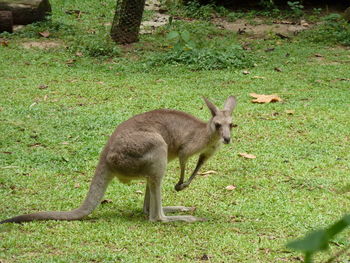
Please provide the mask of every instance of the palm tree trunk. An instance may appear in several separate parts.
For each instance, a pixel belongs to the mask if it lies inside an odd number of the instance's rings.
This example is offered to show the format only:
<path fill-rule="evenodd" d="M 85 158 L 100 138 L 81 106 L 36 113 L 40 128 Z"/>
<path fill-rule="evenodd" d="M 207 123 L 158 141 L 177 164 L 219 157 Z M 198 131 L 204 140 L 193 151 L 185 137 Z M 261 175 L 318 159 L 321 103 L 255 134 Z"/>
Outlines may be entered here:
<path fill-rule="evenodd" d="M 145 4 L 145 0 L 117 0 L 117 5 L 112 25 L 111 32 L 111 36 L 114 41 L 118 43 L 123 44 L 132 43 L 138 41 L 138 37 L 144 8 Z"/>

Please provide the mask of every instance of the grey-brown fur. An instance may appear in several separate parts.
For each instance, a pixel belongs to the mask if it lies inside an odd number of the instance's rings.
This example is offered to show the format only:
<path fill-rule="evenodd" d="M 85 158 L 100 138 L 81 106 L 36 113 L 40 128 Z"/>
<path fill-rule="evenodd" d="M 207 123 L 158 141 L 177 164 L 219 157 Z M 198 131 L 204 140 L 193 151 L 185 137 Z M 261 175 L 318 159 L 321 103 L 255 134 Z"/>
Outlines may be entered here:
<path fill-rule="evenodd" d="M 180 179 L 175 188 L 178 192 L 187 187 L 196 175 L 201 166 L 210 158 L 222 143 L 229 143 L 232 124 L 231 115 L 236 103 L 235 97 L 229 96 L 222 111 L 206 99 L 204 99 L 212 114 L 212 118 L 206 123 L 184 112 L 164 109 L 151 111 L 137 115 L 119 125 L 111 136 L 103 150 L 86 198 L 80 207 L 74 210 L 65 212 L 42 212 L 18 216 L 0 222 L 1 223 L 17 223 L 38 220 L 78 220 L 90 214 L 100 202 L 110 181 L 116 176 L 121 183 L 128 183 L 132 180 L 139 179 L 145 179 L 147 183 L 143 210 L 149 217 L 149 221 L 185 221 L 190 222 L 204 220 L 193 216 L 165 216 L 166 212 L 190 211 L 194 208 L 180 206 L 162 207 L 161 191 L 162 181 L 165 175 L 167 163 L 175 158 L 179 158 L 181 170 Z M 195 154 L 199 154 L 197 166 L 188 181 L 184 183 L 185 166 L 188 158 Z"/>

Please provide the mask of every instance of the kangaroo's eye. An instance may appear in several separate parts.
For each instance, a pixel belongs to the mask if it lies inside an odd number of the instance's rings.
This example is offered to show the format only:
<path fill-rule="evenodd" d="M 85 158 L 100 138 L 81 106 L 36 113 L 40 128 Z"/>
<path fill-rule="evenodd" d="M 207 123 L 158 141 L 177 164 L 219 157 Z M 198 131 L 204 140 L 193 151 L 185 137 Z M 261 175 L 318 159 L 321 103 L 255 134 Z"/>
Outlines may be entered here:
<path fill-rule="evenodd" d="M 218 130 L 221 126 L 221 124 L 219 123 L 215 123 L 215 126 Z"/>

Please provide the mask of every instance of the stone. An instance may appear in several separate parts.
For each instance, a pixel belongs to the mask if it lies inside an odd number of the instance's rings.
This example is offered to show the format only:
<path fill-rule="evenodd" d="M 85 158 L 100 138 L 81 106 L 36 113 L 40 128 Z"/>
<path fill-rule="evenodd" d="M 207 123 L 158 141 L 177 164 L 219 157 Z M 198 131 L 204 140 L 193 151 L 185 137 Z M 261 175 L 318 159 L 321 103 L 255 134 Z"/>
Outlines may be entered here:
<path fill-rule="evenodd" d="M 10 11 L 0 11 L 0 33 L 5 32 L 13 33 L 13 19 L 12 12 Z"/>
<path fill-rule="evenodd" d="M 24 25 L 39 21 L 45 20 L 46 16 L 51 13 L 51 6 L 48 0 L 0 0 L 0 11 L 11 11 L 13 19 L 13 24 L 18 25 Z"/>

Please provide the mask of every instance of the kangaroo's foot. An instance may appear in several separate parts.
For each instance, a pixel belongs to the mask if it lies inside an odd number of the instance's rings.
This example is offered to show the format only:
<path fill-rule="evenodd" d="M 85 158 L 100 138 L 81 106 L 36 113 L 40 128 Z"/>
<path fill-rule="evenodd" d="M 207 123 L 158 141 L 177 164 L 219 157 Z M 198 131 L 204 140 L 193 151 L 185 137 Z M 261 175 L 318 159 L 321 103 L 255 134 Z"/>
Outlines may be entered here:
<path fill-rule="evenodd" d="M 166 213 L 183 212 L 191 212 L 196 210 L 196 208 L 194 207 L 177 206 L 176 206 L 165 206 L 167 207 L 163 207 L 163 212 Z"/>
<path fill-rule="evenodd" d="M 183 216 L 165 216 L 153 218 L 151 217 L 148 219 L 152 222 L 172 222 L 176 221 L 193 222 L 200 222 L 207 221 L 207 219 L 203 218 L 196 217 L 194 216 L 185 215 Z"/>
<path fill-rule="evenodd" d="M 167 213 L 184 212 L 192 212 L 196 210 L 196 208 L 194 207 L 177 206 L 176 206 L 166 206 L 168 207 L 163 207 L 163 213 Z M 149 215 L 149 208 L 144 208 L 143 212 L 145 215 Z"/>

